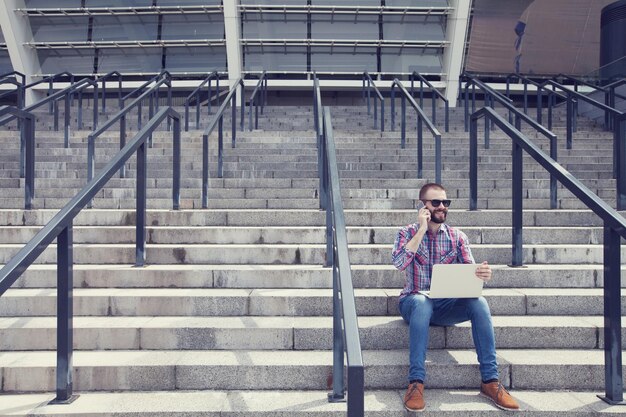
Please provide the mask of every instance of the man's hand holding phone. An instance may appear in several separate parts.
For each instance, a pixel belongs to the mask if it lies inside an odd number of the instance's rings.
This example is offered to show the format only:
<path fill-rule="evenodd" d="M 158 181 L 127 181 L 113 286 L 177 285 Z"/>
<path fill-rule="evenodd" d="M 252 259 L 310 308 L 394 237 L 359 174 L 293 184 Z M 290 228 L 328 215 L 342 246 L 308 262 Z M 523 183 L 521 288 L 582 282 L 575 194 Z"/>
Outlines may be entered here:
<path fill-rule="evenodd" d="M 423 202 L 419 201 L 417 208 L 418 212 L 418 218 L 419 228 L 425 230 L 426 230 L 428 226 L 428 222 L 429 222 L 431 218 L 431 214 L 429 210 L 425 207 Z"/>

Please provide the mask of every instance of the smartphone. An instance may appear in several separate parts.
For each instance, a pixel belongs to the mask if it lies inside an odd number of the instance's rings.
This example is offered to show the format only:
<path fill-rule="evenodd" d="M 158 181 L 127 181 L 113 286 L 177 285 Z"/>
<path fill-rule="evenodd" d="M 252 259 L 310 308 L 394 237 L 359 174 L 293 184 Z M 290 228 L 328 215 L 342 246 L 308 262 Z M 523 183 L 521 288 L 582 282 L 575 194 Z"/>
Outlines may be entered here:
<path fill-rule="evenodd" d="M 424 203 L 420 200 L 419 202 L 418 200 L 417 208 L 416 208 L 418 212 L 423 208 L 425 207 Z"/>

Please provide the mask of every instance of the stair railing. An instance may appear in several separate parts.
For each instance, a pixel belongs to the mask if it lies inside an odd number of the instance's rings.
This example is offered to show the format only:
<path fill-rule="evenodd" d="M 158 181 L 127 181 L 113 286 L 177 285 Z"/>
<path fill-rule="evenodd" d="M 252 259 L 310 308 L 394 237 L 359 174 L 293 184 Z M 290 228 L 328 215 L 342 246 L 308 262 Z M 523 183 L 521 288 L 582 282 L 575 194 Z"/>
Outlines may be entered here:
<path fill-rule="evenodd" d="M 363 74 L 362 83 L 363 83 L 362 92 L 362 97 L 366 100 L 367 104 L 367 111 L 369 116 L 371 113 L 371 92 L 373 88 L 375 94 L 373 102 L 374 112 L 373 116 L 374 120 L 374 128 L 377 129 L 378 127 L 378 101 L 380 101 L 380 126 L 381 132 L 384 132 L 384 112 L 385 102 L 383 96 L 375 84 L 369 73 L 366 70 Z"/>
<path fill-rule="evenodd" d="M 74 92 L 89 85 L 93 85 L 95 94 L 97 95 L 97 85 L 92 79 L 84 78 L 63 89 L 55 92 L 41 100 L 24 108 L 24 111 L 31 113 L 36 109 L 46 104 L 50 104 L 53 110 L 54 116 L 54 127 L 55 131 L 59 131 L 59 125 L 58 118 L 59 114 L 57 100 L 64 99 L 64 147 L 69 149 L 70 119 L 70 112 L 71 102 Z M 13 120 L 17 117 L 10 115 L 7 118 L 0 120 L 0 124 L 4 124 Z M 97 112 L 95 104 L 94 106 L 95 112 Z M 40 83 L 45 81 L 41 80 Z"/>
<path fill-rule="evenodd" d="M 626 145 L 623 140 L 626 140 L 626 112 L 622 112 L 597 101 L 585 95 L 570 89 L 554 81 L 550 80 L 546 83 L 565 92 L 570 98 L 573 97 L 586 102 L 610 115 L 613 126 L 613 176 L 616 180 L 617 188 L 617 210 L 626 210 Z M 574 114 L 571 104 L 571 100 L 568 100 L 567 113 L 567 135 L 568 149 L 571 149 L 573 132 L 572 121 Z"/>
<path fill-rule="evenodd" d="M 422 75 L 415 71 L 411 75 L 410 79 L 411 81 L 411 95 L 414 96 L 414 83 L 416 78 L 420 81 L 419 94 L 420 101 L 419 104 L 423 109 L 424 91 L 424 83 L 430 89 L 432 105 L 431 117 L 433 124 L 437 125 L 437 114 L 436 110 L 437 106 L 436 101 L 437 98 L 441 99 L 444 103 L 445 119 L 445 132 L 449 132 L 449 100 L 437 89 Z"/>
<path fill-rule="evenodd" d="M 261 109 L 261 114 L 263 114 L 264 108 L 266 104 L 267 96 L 267 74 L 264 70 L 260 77 L 258 82 L 249 99 L 248 112 L 249 127 L 249 131 L 252 131 L 252 116 L 253 108 L 254 106 L 255 120 L 254 128 L 258 129 L 259 106 Z"/>
<path fill-rule="evenodd" d="M 512 183 L 512 266 L 523 266 L 523 240 L 522 236 L 523 220 L 523 152 L 529 155 L 543 167 L 584 204 L 604 221 L 604 239 L 603 243 L 604 261 L 604 327 L 605 373 L 605 395 L 602 399 L 610 404 L 623 403 L 621 320 L 621 256 L 620 249 L 621 239 L 626 238 L 626 220 L 556 161 L 547 155 L 527 137 L 491 108 L 485 106 L 471 115 L 470 144 L 470 170 L 469 174 L 470 196 L 470 210 L 477 210 L 478 180 L 478 120 L 483 117 L 488 118 L 512 139 L 513 170 Z"/>
<path fill-rule="evenodd" d="M 35 194 L 35 149 L 36 145 L 35 140 L 35 117 L 33 114 L 12 106 L 2 106 L 0 109 L 0 118 L 8 114 L 15 116 L 20 120 L 21 133 L 20 136 L 20 161 L 19 165 L 21 178 L 25 178 L 25 195 L 24 202 L 25 210 L 32 210 L 32 200 Z M 5 124 L 0 121 L 0 125 Z"/>
<path fill-rule="evenodd" d="M 553 122 L 553 108 L 555 107 L 557 98 L 565 101 L 567 100 L 567 96 L 547 87 L 545 84 L 542 84 L 520 74 L 509 74 L 506 79 L 506 96 L 510 98 L 510 81 L 515 78 L 523 82 L 524 88 L 524 114 L 528 114 L 527 110 L 528 102 L 528 84 L 535 86 L 537 91 L 537 114 L 536 119 L 539 124 L 543 124 L 543 91 L 547 93 L 548 101 L 547 105 L 548 111 L 548 124 L 547 128 L 551 131 Z M 512 123 L 512 113 L 509 111 L 509 123 Z"/>
<path fill-rule="evenodd" d="M 5 93 L 0 94 L 0 100 L 4 98 L 13 94 L 16 94 L 16 107 L 23 108 L 25 103 L 25 75 L 22 73 L 17 71 L 14 71 L 6 73 L 0 75 L 0 84 L 11 84 L 15 85 L 16 89 L 11 91 L 3 92 Z M 21 80 L 17 80 L 19 76 Z"/>
<path fill-rule="evenodd" d="M 139 94 L 142 98 L 146 97 L 142 92 L 147 89 L 148 89 L 154 93 L 149 95 L 149 118 L 152 118 L 155 110 L 158 111 L 159 105 L 159 92 L 155 91 L 150 88 L 151 84 L 157 83 L 161 80 L 165 78 L 171 81 L 172 77 L 168 71 L 164 70 L 153 77 L 134 90 L 122 97 L 121 102 L 122 108 L 125 104 L 126 100 L 133 97 L 134 95 Z M 142 126 L 142 114 L 143 104 L 141 100 L 137 108 L 138 109 L 137 116 L 138 119 L 137 126 L 138 131 Z M 172 106 L 172 95 L 171 82 L 168 86 L 167 99 L 167 106 Z M 167 129 L 170 130 L 170 120 L 168 119 Z"/>
<path fill-rule="evenodd" d="M 34 87 L 40 84 L 48 83 L 48 96 L 52 95 L 54 90 L 54 82 L 58 81 L 64 78 L 69 78 L 70 85 L 74 84 L 74 75 L 69 72 L 65 71 L 49 76 L 43 78 L 43 79 L 24 85 L 24 93 L 29 89 Z M 49 103 L 49 114 L 53 114 L 54 110 L 54 104 L 51 100 Z"/>
<path fill-rule="evenodd" d="M 87 158 L 87 180 L 90 181 L 93 177 L 94 173 L 96 144 L 96 139 L 113 125 L 119 121 L 119 145 L 120 149 L 124 148 L 126 144 L 126 117 L 135 107 L 139 107 L 139 112 L 141 115 L 141 108 L 143 100 L 148 96 L 152 97 L 152 95 L 159 91 L 160 87 L 165 84 L 168 88 L 168 91 L 171 91 L 171 79 L 168 77 L 161 77 L 155 84 L 145 91 L 138 97 L 115 114 L 108 119 L 104 124 L 93 131 L 88 135 Z M 120 178 L 125 178 L 125 165 L 120 166 Z M 152 133 L 149 134 L 149 146 L 152 147 Z M 152 104 L 151 102 L 150 115 L 152 119 Z M 171 93 L 167 95 L 171 100 Z M 88 206 L 91 207 L 91 201 Z"/>
<path fill-rule="evenodd" d="M 112 71 L 96 79 L 96 81 L 102 83 L 101 88 L 101 96 L 102 104 L 101 102 L 102 113 L 106 113 L 106 81 L 111 78 L 116 77 L 118 82 L 118 105 L 119 109 L 123 108 L 123 104 L 122 97 L 123 93 L 122 89 L 123 75 L 117 71 Z"/>
<path fill-rule="evenodd" d="M 217 172 L 218 178 L 223 178 L 223 122 L 225 110 L 230 103 L 231 105 L 231 144 L 232 148 L 236 148 L 237 112 L 237 98 L 236 93 L 239 88 L 240 92 L 241 109 L 240 116 L 240 130 L 244 130 L 245 92 L 245 87 L 242 78 L 238 78 L 230 89 L 228 94 L 213 118 L 203 133 L 203 143 L 202 194 L 202 208 L 208 208 L 208 188 L 209 166 L 209 137 L 217 125 L 218 129 L 218 167 Z"/>
<path fill-rule="evenodd" d="M 406 101 L 408 101 L 415 111 L 417 116 L 417 178 L 423 178 L 423 125 L 424 123 L 433 136 L 435 143 L 435 182 L 441 183 L 441 169 L 442 165 L 441 152 L 441 134 L 414 99 L 397 78 L 393 80 L 391 87 L 391 130 L 395 131 L 395 88 L 399 88 L 401 99 L 401 148 L 404 149 L 406 145 Z"/>
<path fill-rule="evenodd" d="M 137 157 L 136 227 L 135 266 L 144 266 L 146 257 L 147 147 L 147 142 L 150 135 L 162 122 L 166 118 L 174 118 L 173 140 L 174 144 L 173 197 L 173 209 L 178 210 L 180 201 L 180 116 L 170 107 L 163 107 L 103 169 L 97 176 L 88 182 L 77 195 L 70 200 L 0 271 L 0 296 L 10 288 L 20 276 L 48 247 L 56 238 L 57 244 L 57 334 L 56 397 L 51 403 L 58 404 L 71 403 L 76 397 L 73 393 L 73 377 L 72 366 L 73 344 L 73 220 L 100 191 L 119 169 L 136 153 Z"/>
<path fill-rule="evenodd" d="M 328 194 L 325 187 L 327 182 L 323 176 L 326 174 L 323 164 L 322 148 L 323 122 L 321 90 L 316 73 L 314 71 L 313 76 L 313 99 L 314 121 L 314 125 L 316 133 L 316 144 L 318 160 L 319 192 L 319 201 L 321 210 L 325 210 L 327 206 L 326 198 Z"/>
<path fill-rule="evenodd" d="M 325 181 L 326 241 L 326 266 L 331 267 L 333 276 L 333 376 L 332 380 L 333 390 L 328 395 L 329 402 L 346 402 L 346 387 L 344 381 L 344 354 L 347 361 L 347 417 L 364 417 L 364 370 L 355 301 L 348 250 L 348 245 L 336 154 L 330 109 L 321 107 L 319 84 L 315 76 L 314 83 L 316 99 L 313 104 L 316 109 L 316 134 L 321 138 L 322 170 L 319 175 Z"/>
<path fill-rule="evenodd" d="M 485 105 L 493 108 L 496 101 L 506 108 L 509 112 L 509 120 L 514 116 L 516 129 L 521 130 L 521 121 L 524 121 L 538 132 L 544 136 L 549 140 L 550 152 L 550 156 L 553 160 L 557 160 L 557 135 L 543 126 L 526 114 L 518 109 L 512 104 L 511 100 L 494 90 L 474 76 L 465 74 L 467 80 L 464 91 L 465 117 L 465 130 L 467 133 L 470 118 L 469 113 L 470 104 L 469 101 L 469 87 L 472 86 L 472 94 L 475 97 L 475 87 L 478 87 L 483 93 L 485 97 Z M 557 198 L 557 185 L 556 178 L 550 174 L 550 209 L 556 209 L 558 205 Z M 489 149 L 489 140 L 491 127 L 489 118 L 485 118 L 485 138 L 484 145 L 485 149 Z M 473 98 L 472 103 L 472 111 L 475 111 L 475 98 Z"/>
<path fill-rule="evenodd" d="M 195 100 L 196 106 L 196 129 L 200 129 L 200 109 L 201 105 L 200 94 L 204 86 L 207 85 L 207 105 L 208 109 L 207 114 L 211 115 L 211 105 L 213 99 L 212 88 L 212 80 L 216 79 L 215 89 L 215 93 L 218 101 L 216 105 L 219 105 L 219 75 L 217 71 L 213 71 L 185 98 L 185 131 L 189 131 L 189 107 L 192 100 Z"/>
<path fill-rule="evenodd" d="M 559 74 L 551 79 L 559 84 L 563 84 L 562 80 L 566 80 L 573 83 L 575 92 L 579 92 L 577 88 L 581 85 L 591 88 L 604 94 L 604 104 L 610 107 L 614 107 L 614 102 L 615 96 L 626 100 L 626 96 L 615 93 L 614 88 L 611 94 L 611 89 L 606 86 L 599 86 L 584 80 L 578 79 L 578 78 L 563 74 Z M 612 126 L 612 115 L 605 112 L 604 128 L 607 131 L 611 130 Z M 613 95 L 613 105 L 611 105 L 611 95 Z M 577 111 L 575 113 L 577 116 Z"/>

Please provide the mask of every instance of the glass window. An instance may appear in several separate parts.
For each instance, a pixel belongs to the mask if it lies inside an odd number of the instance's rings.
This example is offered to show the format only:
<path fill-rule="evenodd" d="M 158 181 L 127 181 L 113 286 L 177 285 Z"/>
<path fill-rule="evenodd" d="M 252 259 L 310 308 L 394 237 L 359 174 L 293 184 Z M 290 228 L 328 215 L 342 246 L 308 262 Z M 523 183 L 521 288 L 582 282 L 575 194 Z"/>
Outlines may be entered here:
<path fill-rule="evenodd" d="M 98 72 L 105 73 L 116 70 L 122 73 L 131 72 L 157 73 L 161 71 L 162 52 L 162 48 L 122 48 L 118 49 L 99 49 Z"/>
<path fill-rule="evenodd" d="M 5 49 L 0 49 L 0 73 L 5 73 L 12 72 L 13 70 L 11 61 L 7 50 Z"/>
<path fill-rule="evenodd" d="M 191 48 L 166 48 L 166 69 L 171 72 L 193 72 L 206 73 L 214 71 L 226 71 L 226 52 L 225 47 L 195 47 Z"/>
<path fill-rule="evenodd" d="M 445 41 L 445 27 L 446 21 L 445 17 L 439 16 L 429 16 L 409 15 L 405 16 L 395 15 L 385 15 L 383 18 L 383 36 L 385 40 L 420 40 Z"/>
<path fill-rule="evenodd" d="M 67 71 L 77 74 L 89 74 L 93 73 L 94 67 L 94 49 L 60 49 L 56 50 L 46 49 L 42 49 L 38 51 L 38 56 L 41 67 L 42 74 L 55 74 L 60 72 Z"/>
<path fill-rule="evenodd" d="M 381 68 L 383 72 L 398 73 L 411 73 L 415 71 L 422 73 L 434 73 L 438 74 L 442 72 L 442 50 L 435 48 L 431 49 L 419 48 L 406 48 L 383 48 L 381 54 Z"/>
<path fill-rule="evenodd" d="M 281 0 L 277 3 L 280 3 L 280 5 L 298 5 L 302 6 L 302 5 L 306 6 L 307 4 L 307 0 Z M 240 0 L 240 4 L 243 5 L 266 5 L 271 3 L 266 0 Z"/>
<path fill-rule="evenodd" d="M 81 4 L 81 0 L 65 0 L 62 2 L 56 2 L 49 0 L 24 0 L 25 6 L 27 8 L 57 8 L 62 7 L 57 3 L 62 3 L 63 8 L 79 8 Z"/>
<path fill-rule="evenodd" d="M 242 16 L 244 16 L 243 33 L 242 35 L 243 39 L 298 39 L 302 40 L 307 38 L 307 18 L 306 14 L 291 14 L 247 13 Z"/>
<path fill-rule="evenodd" d="M 328 15 L 320 15 L 314 14 L 312 17 L 312 39 L 360 40 L 378 40 L 379 36 L 378 15 L 346 15 L 342 14 Z"/>
<path fill-rule="evenodd" d="M 420 7 L 449 7 L 448 0 L 422 0 L 418 3 L 414 0 L 386 0 L 386 6 L 394 7 L 398 7 L 402 6 L 403 7 L 407 6 Z"/>
<path fill-rule="evenodd" d="M 152 0 L 86 0 L 86 7 L 96 7 L 100 8 L 105 7 L 115 8 L 126 7 L 152 7 Z"/>
<path fill-rule="evenodd" d="M 355 7 L 362 6 L 381 6 L 381 0 L 360 0 L 356 1 L 352 0 L 312 0 L 312 5 L 320 5 L 329 6 L 327 5 L 334 6 L 332 5 L 341 6 L 351 6 Z"/>
<path fill-rule="evenodd" d="M 273 46 L 269 47 L 253 46 L 246 46 L 244 49 L 244 71 L 260 71 L 264 70 L 271 71 L 306 71 L 307 67 L 306 47 L 291 47 Z"/>
<path fill-rule="evenodd" d="M 93 34 L 92 41 L 115 41 L 156 40 L 158 33 L 158 15 L 143 15 L 139 16 L 94 16 Z"/>
<path fill-rule="evenodd" d="M 163 15 L 162 38 L 164 40 L 195 39 L 224 39 L 224 19 L 222 14 L 187 14 L 183 15 Z"/>
<path fill-rule="evenodd" d="M 221 0 L 184 0 L 184 2 L 180 0 L 157 0 L 157 6 L 196 6 L 200 5 L 205 6 L 217 6 L 221 5 Z"/>
<path fill-rule="evenodd" d="M 311 63 L 313 71 L 348 72 L 376 71 L 377 67 L 377 61 L 376 48 L 365 47 L 333 47 L 312 47 Z"/>
<path fill-rule="evenodd" d="M 60 42 L 64 41 L 69 42 L 74 41 L 79 42 L 83 42 L 87 41 L 88 29 L 88 16 L 73 16 L 71 17 L 34 17 L 30 18 L 30 23 L 34 42 Z"/>

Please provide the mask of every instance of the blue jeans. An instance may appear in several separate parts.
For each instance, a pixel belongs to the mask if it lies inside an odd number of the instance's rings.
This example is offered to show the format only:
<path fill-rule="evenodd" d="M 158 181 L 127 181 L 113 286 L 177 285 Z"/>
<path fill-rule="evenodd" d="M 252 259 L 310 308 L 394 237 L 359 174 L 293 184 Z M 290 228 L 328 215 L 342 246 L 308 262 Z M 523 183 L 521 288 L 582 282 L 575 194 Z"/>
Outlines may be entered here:
<path fill-rule="evenodd" d="M 480 372 L 483 381 L 498 378 L 498 373 L 495 346 L 495 339 L 489 307 L 484 297 L 474 298 L 448 299 L 430 299 L 420 294 L 412 294 L 403 298 L 399 304 L 399 310 L 404 320 L 409 326 L 409 344 L 410 356 L 409 381 L 418 379 L 424 381 L 426 376 L 425 365 L 425 359 L 429 335 L 429 325 L 448 326 L 469 320 L 471 321 L 472 334 L 478 358 Z"/>

